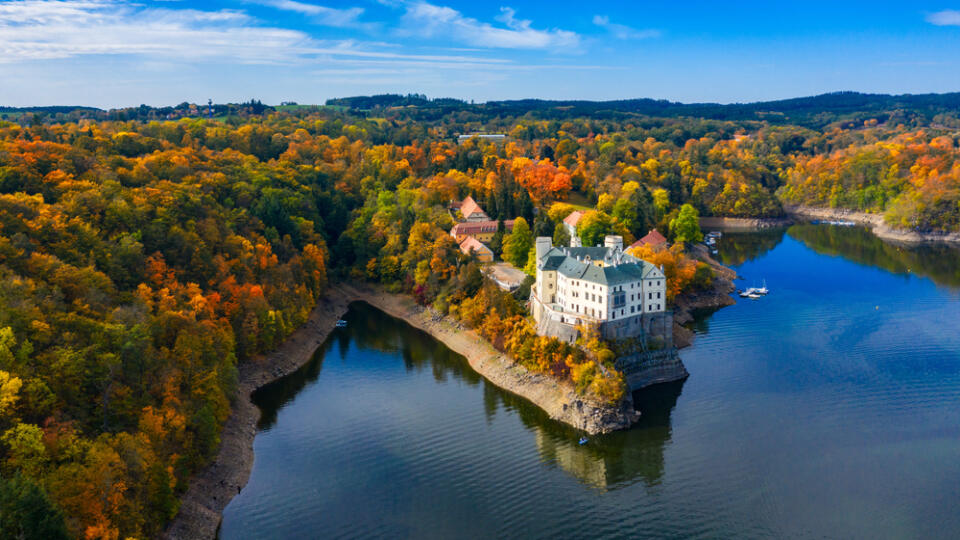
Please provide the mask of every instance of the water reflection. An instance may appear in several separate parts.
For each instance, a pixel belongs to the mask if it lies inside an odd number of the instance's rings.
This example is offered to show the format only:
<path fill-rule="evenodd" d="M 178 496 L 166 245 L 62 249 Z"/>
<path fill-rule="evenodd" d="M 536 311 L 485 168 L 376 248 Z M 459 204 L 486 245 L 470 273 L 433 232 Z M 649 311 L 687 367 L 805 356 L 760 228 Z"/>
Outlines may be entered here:
<path fill-rule="evenodd" d="M 483 381 L 462 358 L 432 338 L 361 303 L 352 307 L 349 328 L 336 330 L 307 367 L 256 394 L 265 418 L 254 443 L 256 458 L 249 482 L 225 510 L 221 536 L 226 540 L 308 538 L 568 538 L 951 538 L 960 528 L 956 504 L 960 473 L 960 325 L 959 295 L 927 280 L 904 278 L 905 268 L 949 284 L 958 265 L 955 253 L 939 248 L 902 253 L 852 229 L 812 230 L 797 226 L 769 253 L 763 238 L 752 242 L 736 233 L 724 235 L 734 258 L 754 259 L 737 268 L 749 284 L 766 278 L 773 292 L 762 300 L 731 305 L 694 324 L 700 335 L 683 356 L 692 378 L 635 395 L 643 416 L 639 427 L 576 444 L 580 433 L 551 419 L 526 401 Z"/>
<path fill-rule="evenodd" d="M 903 275 L 911 274 L 929 278 L 940 286 L 960 287 L 960 249 L 940 244 L 932 245 L 909 246 L 885 242 L 863 227 L 852 227 L 806 224 L 799 224 L 790 227 L 787 232 L 789 236 L 801 242 L 818 253 L 833 256 L 838 256 L 863 265 L 880 267 L 892 273 Z"/>
<path fill-rule="evenodd" d="M 671 429 L 670 416 L 682 391 L 685 380 L 655 386 L 635 393 L 634 397 L 637 408 L 642 412 L 641 420 L 631 430 L 595 437 L 585 445 L 579 445 L 578 441 L 570 437 L 568 431 L 555 424 L 541 424 L 530 426 L 535 430 L 538 449 L 543 460 L 556 465 L 582 482 L 600 489 L 614 489 L 632 484 L 638 479 L 649 487 L 661 484 L 664 474 L 664 452 L 671 439 Z"/>
<path fill-rule="evenodd" d="M 632 430 L 594 437 L 585 445 L 578 445 L 580 431 L 551 419 L 543 410 L 524 399 L 487 382 L 469 366 L 465 359 L 449 350 L 446 346 L 402 321 L 386 315 L 367 304 L 359 302 L 351 305 L 347 316 L 348 328 L 334 330 L 327 341 L 317 350 L 311 361 L 299 370 L 268 385 L 254 393 L 253 401 L 263 412 L 257 429 L 268 430 L 276 423 L 278 411 L 321 375 L 325 361 L 346 357 L 351 344 L 385 353 L 399 354 L 407 371 L 421 372 L 429 369 L 435 381 L 461 381 L 470 386 L 482 385 L 484 413 L 489 425 L 503 412 L 515 413 L 528 430 L 534 433 L 537 448 L 543 462 L 556 466 L 588 485 L 604 489 L 630 484 L 639 479 L 649 486 L 660 484 L 664 470 L 664 448 L 671 441 L 670 415 L 681 393 L 684 381 L 660 385 L 634 393 L 635 404 L 643 417 Z"/>
<path fill-rule="evenodd" d="M 770 251 L 782 241 L 787 228 L 772 228 L 749 232 L 724 232 L 718 243 L 719 259 L 725 266 L 738 266 L 744 263 L 758 258 Z"/>
<path fill-rule="evenodd" d="M 333 330 L 327 340 L 315 352 L 311 360 L 298 370 L 263 387 L 253 394 L 252 401 L 261 409 L 261 418 L 257 429 L 267 430 L 275 423 L 278 411 L 298 394 L 304 387 L 317 380 L 322 370 L 324 360 L 332 350 L 337 350 L 337 358 L 347 358 L 351 343 L 364 349 L 371 349 L 382 353 L 399 354 L 407 371 L 420 371 L 429 368 L 435 380 L 441 382 L 453 378 L 474 386 L 481 382 L 482 377 L 470 368 L 464 359 L 427 334 L 413 328 L 403 321 L 389 316 L 364 302 L 353 302 L 344 318 L 348 323 L 347 327 Z"/>

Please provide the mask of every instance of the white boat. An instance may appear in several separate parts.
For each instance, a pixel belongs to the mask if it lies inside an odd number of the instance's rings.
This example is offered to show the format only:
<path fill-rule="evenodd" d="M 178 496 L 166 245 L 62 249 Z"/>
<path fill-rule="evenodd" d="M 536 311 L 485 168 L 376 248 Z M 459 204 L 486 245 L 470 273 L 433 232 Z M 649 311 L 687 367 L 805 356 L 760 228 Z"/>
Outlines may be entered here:
<path fill-rule="evenodd" d="M 765 280 L 763 282 L 763 286 L 759 288 L 755 288 L 754 287 L 753 292 L 760 295 L 765 295 L 769 293 Z"/>
<path fill-rule="evenodd" d="M 751 292 L 753 293 L 749 293 L 746 297 L 752 299 L 757 299 L 762 297 L 763 295 L 760 294 L 756 292 Z"/>
<path fill-rule="evenodd" d="M 740 292 L 739 295 L 742 297 L 753 297 L 750 295 L 757 295 L 759 296 L 756 289 L 752 287 L 747 289 Z"/>

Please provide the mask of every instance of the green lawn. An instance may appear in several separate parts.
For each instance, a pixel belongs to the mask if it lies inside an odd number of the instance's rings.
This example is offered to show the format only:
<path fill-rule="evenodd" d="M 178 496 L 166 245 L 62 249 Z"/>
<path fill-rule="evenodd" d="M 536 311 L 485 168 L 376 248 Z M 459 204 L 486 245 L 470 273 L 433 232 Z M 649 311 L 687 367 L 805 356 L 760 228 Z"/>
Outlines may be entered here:
<path fill-rule="evenodd" d="M 577 210 L 586 211 L 596 209 L 585 196 L 578 192 L 571 192 L 566 201 L 561 201 L 574 206 Z"/>

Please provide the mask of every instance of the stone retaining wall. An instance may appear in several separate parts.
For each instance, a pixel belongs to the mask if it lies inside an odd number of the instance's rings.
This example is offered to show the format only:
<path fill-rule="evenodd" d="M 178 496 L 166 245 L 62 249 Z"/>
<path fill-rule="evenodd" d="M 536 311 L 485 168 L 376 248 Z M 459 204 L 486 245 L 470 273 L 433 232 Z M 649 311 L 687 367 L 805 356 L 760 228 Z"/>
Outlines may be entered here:
<path fill-rule="evenodd" d="M 626 377 L 628 387 L 632 391 L 638 390 L 656 384 L 686 379 L 689 375 L 679 356 L 676 349 L 672 347 L 667 349 L 632 354 L 617 358 L 616 363 L 617 367 Z"/>

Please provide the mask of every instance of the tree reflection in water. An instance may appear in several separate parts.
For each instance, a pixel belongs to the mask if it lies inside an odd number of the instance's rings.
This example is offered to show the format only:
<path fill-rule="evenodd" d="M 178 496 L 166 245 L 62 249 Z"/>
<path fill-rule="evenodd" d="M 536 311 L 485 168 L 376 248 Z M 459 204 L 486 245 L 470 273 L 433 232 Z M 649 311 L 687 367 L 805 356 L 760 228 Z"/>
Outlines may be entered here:
<path fill-rule="evenodd" d="M 879 267 L 895 274 L 905 275 L 910 274 L 931 279 L 936 284 L 956 288 L 960 287 L 960 249 L 942 244 L 916 245 L 908 245 L 886 242 L 862 227 L 853 227 L 807 224 L 799 224 L 790 227 L 787 232 L 789 236 L 801 242 L 818 253 L 843 258 L 862 265 Z"/>
<path fill-rule="evenodd" d="M 545 412 L 521 397 L 505 391 L 486 381 L 470 367 L 466 360 L 427 334 L 364 303 L 354 303 L 345 317 L 348 327 L 335 329 L 326 342 L 317 349 L 311 361 L 295 372 L 254 392 L 253 401 L 263 412 L 257 429 L 269 430 L 276 421 L 278 411 L 308 385 L 320 376 L 324 362 L 345 360 L 351 340 L 361 347 L 391 353 L 399 353 L 408 372 L 430 369 L 436 381 L 458 380 L 473 386 L 483 384 L 483 406 L 488 423 L 492 423 L 500 411 L 515 412 L 525 427 L 534 433 L 536 445 L 543 461 L 557 466 L 586 484 L 603 489 L 628 485 L 639 479 L 649 486 L 660 484 L 664 471 L 664 449 L 671 436 L 670 415 L 682 390 L 683 382 L 658 385 L 634 394 L 635 403 L 643 415 L 638 424 L 630 430 L 591 438 L 587 445 L 577 444 L 582 432 L 549 418 Z"/>
<path fill-rule="evenodd" d="M 544 420 L 545 414 L 536 419 L 528 419 L 521 415 L 526 425 L 535 432 L 538 448 L 542 458 L 546 462 L 554 464 L 586 484 L 601 489 L 616 489 L 633 484 L 639 480 L 649 487 L 660 485 L 664 474 L 664 451 L 671 438 L 671 414 L 681 393 L 685 380 L 654 386 L 634 393 L 635 405 L 642 414 L 640 421 L 629 430 L 593 437 L 584 445 L 578 445 L 579 432 L 563 424 Z"/>
<path fill-rule="evenodd" d="M 718 242 L 718 261 L 727 266 L 739 266 L 747 262 L 758 258 L 770 251 L 781 242 L 787 229 L 783 227 L 764 229 L 748 232 L 724 232 Z"/>

